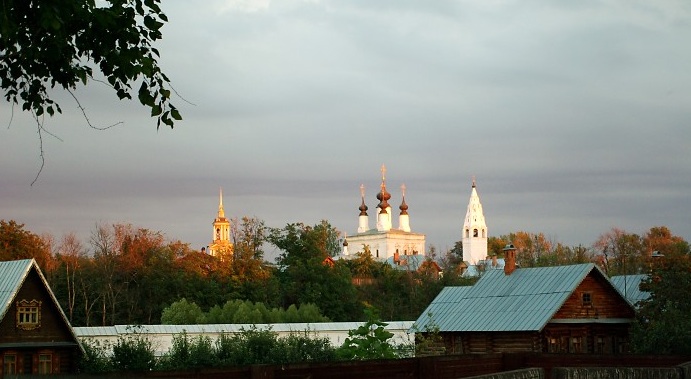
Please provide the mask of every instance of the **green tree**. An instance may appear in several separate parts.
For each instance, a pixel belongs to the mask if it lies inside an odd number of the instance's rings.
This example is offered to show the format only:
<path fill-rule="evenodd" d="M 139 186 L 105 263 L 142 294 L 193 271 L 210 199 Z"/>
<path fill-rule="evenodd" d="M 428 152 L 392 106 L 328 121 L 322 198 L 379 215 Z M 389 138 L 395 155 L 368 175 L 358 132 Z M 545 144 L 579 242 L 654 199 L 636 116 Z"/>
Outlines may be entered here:
<path fill-rule="evenodd" d="M 268 241 L 283 251 L 278 258 L 279 269 L 276 274 L 281 284 L 283 305 L 294 304 L 299 305 L 309 303 L 317 305 L 329 319 L 336 321 L 353 320 L 359 312 L 359 307 L 356 301 L 356 293 L 352 281 L 351 273 L 345 265 L 332 262 L 331 257 L 339 252 L 339 232 L 325 221 L 313 226 L 308 226 L 301 223 L 289 224 L 281 229 L 273 228 L 269 234 Z"/>
<path fill-rule="evenodd" d="M 4 0 L 0 9 L 0 85 L 8 102 L 21 105 L 23 110 L 31 112 L 35 117 L 62 112 L 60 106 L 51 99 L 48 88 L 61 88 L 72 94 L 80 82 L 85 85 L 91 80 L 100 80 L 94 73 L 94 67 L 98 70 L 115 92 L 119 99 L 132 99 L 133 84 L 140 83 L 137 95 L 141 104 L 150 108 L 152 117 L 157 117 L 159 128 L 162 123 L 173 128 L 174 120 L 181 120 L 179 112 L 170 102 L 171 94 L 168 77 L 163 73 L 158 64 L 159 51 L 152 45 L 162 37 L 161 28 L 168 19 L 159 6 L 160 0 L 76 0 L 59 2 L 12 0 Z"/>
<path fill-rule="evenodd" d="M 636 321 L 632 328 L 631 340 L 633 351 L 652 354 L 691 354 L 691 302 L 688 297 L 691 292 L 691 257 L 688 251 L 672 260 L 665 256 L 652 264 L 650 276 L 641 283 L 641 289 L 650 292 L 650 297 L 640 302 Z"/>
<path fill-rule="evenodd" d="M 196 324 L 203 320 L 203 312 L 199 306 L 193 302 L 188 302 L 184 297 L 163 310 L 160 323 L 170 325 L 183 325 Z"/>
<path fill-rule="evenodd" d="M 376 310 L 369 308 L 364 311 L 368 318 L 367 322 L 354 330 L 349 331 L 348 336 L 338 351 L 338 355 L 343 359 L 350 360 L 392 359 L 397 357 L 396 350 L 390 341 L 394 334 L 384 329 L 388 324 L 381 321 Z"/>

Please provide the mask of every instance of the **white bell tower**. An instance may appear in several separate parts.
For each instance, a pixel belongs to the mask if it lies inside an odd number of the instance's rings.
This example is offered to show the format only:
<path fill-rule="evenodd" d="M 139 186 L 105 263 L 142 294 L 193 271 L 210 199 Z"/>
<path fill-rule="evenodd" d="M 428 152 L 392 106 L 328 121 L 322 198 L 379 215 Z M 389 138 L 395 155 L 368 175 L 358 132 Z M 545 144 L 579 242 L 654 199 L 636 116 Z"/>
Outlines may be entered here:
<path fill-rule="evenodd" d="M 482 207 L 476 188 L 475 180 L 473 177 L 471 195 L 469 201 L 462 232 L 463 260 L 472 265 L 476 265 L 481 261 L 486 259 L 487 255 L 487 248 L 488 232 Z"/>

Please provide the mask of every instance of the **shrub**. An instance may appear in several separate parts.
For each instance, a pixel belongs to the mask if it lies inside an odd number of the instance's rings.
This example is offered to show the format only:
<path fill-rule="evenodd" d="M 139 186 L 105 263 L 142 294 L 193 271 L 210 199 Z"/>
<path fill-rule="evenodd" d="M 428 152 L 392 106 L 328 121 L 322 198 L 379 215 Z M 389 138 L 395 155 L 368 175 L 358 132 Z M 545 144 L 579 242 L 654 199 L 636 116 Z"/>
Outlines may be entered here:
<path fill-rule="evenodd" d="M 155 353 L 151 341 L 136 333 L 124 337 L 120 337 L 117 342 L 112 348 L 112 353 L 111 362 L 114 370 L 134 372 L 149 371 L 154 369 L 156 365 Z"/>
<path fill-rule="evenodd" d="M 100 374 L 112 371 L 113 369 L 110 359 L 109 350 L 110 352 L 110 346 L 106 344 L 102 344 L 98 341 L 91 339 L 85 339 L 80 341 L 85 353 L 78 363 L 80 372 L 91 374 Z"/>

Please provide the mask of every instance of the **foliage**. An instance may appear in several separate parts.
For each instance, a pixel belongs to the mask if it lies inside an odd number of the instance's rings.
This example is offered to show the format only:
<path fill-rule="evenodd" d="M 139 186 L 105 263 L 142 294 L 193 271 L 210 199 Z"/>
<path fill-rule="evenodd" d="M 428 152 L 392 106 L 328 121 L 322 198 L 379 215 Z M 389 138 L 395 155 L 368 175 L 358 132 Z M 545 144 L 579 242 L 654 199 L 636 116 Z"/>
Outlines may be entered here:
<path fill-rule="evenodd" d="M 203 312 L 199 306 L 184 299 L 179 300 L 164 309 L 160 323 L 174 325 L 203 324 L 258 324 L 281 323 L 300 323 L 329 322 L 328 318 L 322 315 L 318 307 L 313 304 L 303 304 L 298 307 L 292 305 L 286 310 L 279 308 L 268 309 L 264 303 L 253 303 L 248 300 L 244 301 L 237 299 L 226 302 L 223 307 L 216 305 L 207 312 Z"/>
<path fill-rule="evenodd" d="M 292 334 L 284 338 L 280 338 L 278 342 L 277 353 L 277 360 L 275 363 L 287 364 L 287 363 L 310 362 L 327 362 L 337 360 L 336 349 L 332 347 L 330 342 L 327 337 L 318 338 L 310 337 L 308 331 L 301 334 Z"/>
<path fill-rule="evenodd" d="M 282 251 L 277 260 L 280 268 L 276 273 L 282 288 L 282 305 L 311 303 L 316 305 L 323 310 L 328 318 L 335 321 L 341 321 L 352 319 L 352 315 L 358 313 L 359 309 L 350 271 L 342 264 L 332 264 L 329 259 L 339 252 L 339 232 L 325 221 L 313 226 L 308 226 L 301 223 L 289 224 L 281 229 L 273 228 L 269 234 L 268 241 Z"/>
<path fill-rule="evenodd" d="M 174 325 L 188 325 L 200 323 L 204 317 L 203 311 L 198 305 L 193 302 L 189 302 L 184 298 L 163 309 L 161 320 L 161 324 Z"/>
<path fill-rule="evenodd" d="M 348 336 L 338 351 L 339 358 L 350 360 L 389 359 L 397 358 L 395 347 L 391 344 L 390 340 L 394 335 L 390 332 L 385 330 L 387 323 L 381 321 L 375 309 L 367 308 L 365 312 L 368 318 L 367 322 L 354 330 L 349 331 Z"/>
<path fill-rule="evenodd" d="M 113 368 L 118 371 L 137 372 L 150 371 L 156 367 L 155 352 L 151 341 L 137 333 L 133 333 L 125 337 L 120 337 L 117 342 L 112 348 L 112 355 L 111 360 Z"/>
<path fill-rule="evenodd" d="M 685 254 L 677 256 L 673 259 L 662 257 L 657 261 L 651 263 L 651 273 L 641 284 L 641 289 L 649 292 L 651 297 L 640 302 L 636 321 L 632 328 L 631 340 L 633 350 L 640 353 L 659 354 L 691 354 L 691 308 L 691 302 L 689 298 L 691 291 L 691 256 L 688 250 Z"/>
<path fill-rule="evenodd" d="M 49 89 L 57 87 L 72 92 L 80 82 L 85 85 L 91 80 L 99 80 L 94 78 L 94 67 L 101 73 L 120 99 L 132 99 L 133 84 L 140 83 L 137 95 L 141 104 L 150 108 L 152 117 L 157 117 L 159 128 L 161 123 L 173 127 L 174 121 L 182 119 L 179 112 L 170 102 L 169 80 L 158 65 L 159 51 L 152 45 L 162 38 L 161 28 L 168 19 L 159 6 L 160 0 L 77 0 L 57 2 L 5 0 L 0 8 L 0 85 L 7 101 L 17 104 L 21 103 L 23 110 L 32 112 L 35 117 L 62 112 L 61 107 L 50 98 Z"/>
<path fill-rule="evenodd" d="M 609 276 L 635 274 L 641 273 L 646 271 L 645 258 L 645 251 L 642 239 L 639 235 L 630 233 L 618 228 L 612 228 L 609 232 L 602 234 L 593 245 L 594 250 L 598 251 L 600 265 Z"/>
<path fill-rule="evenodd" d="M 80 341 L 85 353 L 81 357 L 79 364 L 79 371 L 89 374 L 100 374 L 112 371 L 113 369 L 112 363 L 110 358 L 111 356 L 111 345 L 103 344 L 96 340 L 90 339 L 85 339 Z"/>
<path fill-rule="evenodd" d="M 34 258 L 44 272 L 49 268 L 51 257 L 50 249 L 45 240 L 33 233 L 24 229 L 24 225 L 11 220 L 10 221 L 0 220 L 0 260 L 3 261 Z"/>
<path fill-rule="evenodd" d="M 214 347 L 211 340 L 208 336 L 198 336 L 197 338 L 191 339 L 184 331 L 182 334 L 174 335 L 171 348 L 161 361 L 160 368 L 170 370 L 192 369 L 212 366 L 216 363 Z"/>

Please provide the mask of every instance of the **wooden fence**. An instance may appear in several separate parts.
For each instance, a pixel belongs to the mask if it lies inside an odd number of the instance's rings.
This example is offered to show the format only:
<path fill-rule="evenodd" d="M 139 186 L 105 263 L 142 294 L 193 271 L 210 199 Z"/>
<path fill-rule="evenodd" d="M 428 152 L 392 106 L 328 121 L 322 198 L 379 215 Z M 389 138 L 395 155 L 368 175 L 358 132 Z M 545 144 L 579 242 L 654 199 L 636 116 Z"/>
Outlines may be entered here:
<path fill-rule="evenodd" d="M 686 362 L 691 362 L 691 356 L 605 355 L 548 354 L 528 353 L 504 353 L 497 354 L 458 355 L 412 358 L 392 360 L 338 362 L 314 364 L 299 364 L 278 366 L 274 365 L 258 365 L 243 367 L 203 369 L 194 371 L 152 372 L 141 375 L 149 379 L 222 379 L 318 379 L 322 378 L 337 379 L 365 378 L 380 379 L 394 378 L 399 379 L 458 379 L 529 368 L 539 368 L 543 370 L 545 379 L 558 379 L 552 377 L 553 369 L 560 367 L 582 368 L 587 367 L 629 367 L 672 368 Z M 678 369 L 680 379 L 691 379 L 688 372 Z"/>

